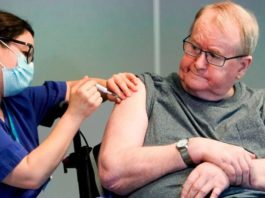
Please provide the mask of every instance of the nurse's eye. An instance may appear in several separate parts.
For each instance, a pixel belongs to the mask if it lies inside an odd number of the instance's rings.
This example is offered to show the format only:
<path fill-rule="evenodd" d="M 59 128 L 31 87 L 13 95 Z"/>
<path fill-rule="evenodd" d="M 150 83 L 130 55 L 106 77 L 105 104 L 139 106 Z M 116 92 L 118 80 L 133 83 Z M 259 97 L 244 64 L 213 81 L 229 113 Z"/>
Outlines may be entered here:
<path fill-rule="evenodd" d="M 28 52 L 24 51 L 21 51 L 24 56 L 27 57 L 28 57 Z"/>

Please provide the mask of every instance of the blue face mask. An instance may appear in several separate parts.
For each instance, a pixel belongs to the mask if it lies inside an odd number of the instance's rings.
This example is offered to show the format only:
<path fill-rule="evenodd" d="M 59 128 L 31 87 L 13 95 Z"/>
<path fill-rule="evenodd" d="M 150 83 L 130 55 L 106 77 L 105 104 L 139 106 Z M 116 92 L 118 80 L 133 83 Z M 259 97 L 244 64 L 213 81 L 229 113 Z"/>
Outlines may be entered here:
<path fill-rule="evenodd" d="M 17 66 L 13 68 L 7 68 L 5 65 L 2 69 L 3 77 L 3 87 L 4 91 L 3 93 L 4 97 L 13 96 L 19 93 L 29 86 L 32 81 L 34 72 L 34 66 L 33 62 L 29 63 L 27 63 L 26 58 L 22 53 L 16 53 L 11 49 L 4 43 L 10 50 L 16 54 L 17 58 Z"/>

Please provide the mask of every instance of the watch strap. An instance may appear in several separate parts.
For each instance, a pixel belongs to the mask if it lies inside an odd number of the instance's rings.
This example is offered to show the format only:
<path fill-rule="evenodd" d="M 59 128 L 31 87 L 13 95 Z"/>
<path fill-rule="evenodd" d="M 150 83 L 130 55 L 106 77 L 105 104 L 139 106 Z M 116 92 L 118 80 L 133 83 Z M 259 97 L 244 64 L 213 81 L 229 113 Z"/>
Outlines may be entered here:
<path fill-rule="evenodd" d="M 181 147 L 183 148 L 178 148 L 178 149 L 183 160 L 188 167 L 193 166 L 194 164 L 188 152 L 188 151 L 187 147 Z"/>

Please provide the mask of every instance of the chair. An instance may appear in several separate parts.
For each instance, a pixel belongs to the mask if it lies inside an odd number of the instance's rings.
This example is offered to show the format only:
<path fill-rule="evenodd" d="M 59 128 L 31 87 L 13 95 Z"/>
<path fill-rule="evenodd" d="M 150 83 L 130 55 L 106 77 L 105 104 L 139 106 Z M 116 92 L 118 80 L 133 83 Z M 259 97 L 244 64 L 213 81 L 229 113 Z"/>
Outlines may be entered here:
<path fill-rule="evenodd" d="M 109 191 L 101 187 L 100 181 L 98 175 L 97 162 L 99 153 L 100 143 L 94 147 L 90 147 L 87 142 L 86 139 L 80 130 L 78 130 L 74 138 L 73 142 L 74 148 L 74 152 L 70 154 L 63 161 L 64 172 L 67 173 L 67 168 L 75 168 L 77 171 L 77 177 L 79 189 L 80 198 L 94 198 L 102 196 L 108 197 Z M 50 112 L 50 116 L 46 118 L 41 123 L 46 126 L 52 126 L 54 120 L 62 116 L 68 107 L 68 103 L 66 101 L 62 101 L 54 110 L 55 111 Z M 83 146 L 82 147 L 81 136 L 87 145 Z"/>
<path fill-rule="evenodd" d="M 75 168 L 77 171 L 77 177 L 79 189 L 79 192 L 80 198 L 88 198 L 105 197 L 109 197 L 109 191 L 108 191 L 101 186 L 98 174 L 97 162 L 99 153 L 100 145 L 100 144 L 97 145 L 93 147 L 87 146 L 89 145 L 81 146 L 81 141 L 80 136 L 81 132 L 79 131 L 76 135 L 74 139 L 74 150 L 76 150 L 63 160 L 64 172 L 67 173 L 67 169 L 70 168 Z"/>

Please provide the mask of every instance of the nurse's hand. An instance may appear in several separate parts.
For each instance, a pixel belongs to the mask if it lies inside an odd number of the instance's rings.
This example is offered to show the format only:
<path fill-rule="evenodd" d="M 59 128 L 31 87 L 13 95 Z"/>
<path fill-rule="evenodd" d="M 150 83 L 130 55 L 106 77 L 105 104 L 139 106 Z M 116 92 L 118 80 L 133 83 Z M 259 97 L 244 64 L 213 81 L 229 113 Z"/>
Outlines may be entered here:
<path fill-rule="evenodd" d="M 67 111 L 72 114 L 73 114 L 78 118 L 84 119 L 90 115 L 99 107 L 103 100 L 100 93 L 96 87 L 96 81 L 92 80 L 90 80 L 86 75 L 84 78 L 80 80 L 71 88 L 70 92 L 69 103 Z"/>

